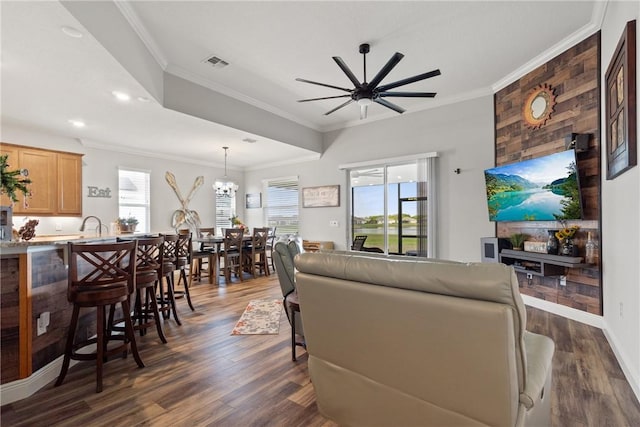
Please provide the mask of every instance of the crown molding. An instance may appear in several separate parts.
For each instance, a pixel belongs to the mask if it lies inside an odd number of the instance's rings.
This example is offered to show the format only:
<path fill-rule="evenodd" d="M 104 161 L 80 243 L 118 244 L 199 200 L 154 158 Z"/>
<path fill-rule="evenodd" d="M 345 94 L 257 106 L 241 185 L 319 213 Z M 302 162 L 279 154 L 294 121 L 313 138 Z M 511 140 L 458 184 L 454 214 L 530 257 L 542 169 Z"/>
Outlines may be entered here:
<path fill-rule="evenodd" d="M 523 76 L 548 62 L 552 59 L 598 31 L 600 26 L 593 23 L 595 9 L 599 10 L 598 14 L 604 14 L 604 8 L 600 12 L 599 1 L 594 4 L 594 11 L 592 14 L 592 21 L 553 46 L 540 54 L 492 85 L 492 89 L 494 93 L 502 89 L 521 78 Z M 600 17 L 600 22 L 603 20 Z M 606 5 L 603 7 L 606 9 Z"/>
<path fill-rule="evenodd" d="M 493 95 L 492 88 L 486 87 L 453 96 L 445 97 L 429 101 L 417 106 L 402 114 L 404 116 L 418 113 L 424 111 L 479 98 L 486 96 Z M 364 125 L 377 121 L 390 119 L 398 117 L 399 113 L 389 112 L 378 115 L 362 120 L 353 120 L 322 128 L 321 131 L 324 132 L 334 131 L 342 129 Z"/>
<path fill-rule="evenodd" d="M 164 70 L 168 67 L 168 60 L 156 42 L 131 6 L 128 1 L 114 1 L 114 3 L 119 10 L 154 58 L 161 68 Z"/>

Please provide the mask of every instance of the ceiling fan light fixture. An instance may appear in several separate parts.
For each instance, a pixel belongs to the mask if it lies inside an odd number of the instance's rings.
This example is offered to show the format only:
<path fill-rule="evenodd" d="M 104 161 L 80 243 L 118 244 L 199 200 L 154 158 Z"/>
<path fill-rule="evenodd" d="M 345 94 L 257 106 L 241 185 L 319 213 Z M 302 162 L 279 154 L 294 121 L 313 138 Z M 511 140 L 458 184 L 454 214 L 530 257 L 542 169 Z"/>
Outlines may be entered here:
<path fill-rule="evenodd" d="M 368 98 L 361 98 L 357 100 L 357 102 L 361 107 L 365 106 L 364 107 L 370 106 L 373 102 L 372 99 Z"/>

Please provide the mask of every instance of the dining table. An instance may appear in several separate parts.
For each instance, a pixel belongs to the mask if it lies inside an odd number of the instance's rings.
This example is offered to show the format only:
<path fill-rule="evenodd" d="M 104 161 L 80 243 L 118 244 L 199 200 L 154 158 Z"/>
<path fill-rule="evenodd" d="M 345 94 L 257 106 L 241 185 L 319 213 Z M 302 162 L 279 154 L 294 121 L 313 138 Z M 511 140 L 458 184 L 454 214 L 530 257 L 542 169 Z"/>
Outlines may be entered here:
<path fill-rule="evenodd" d="M 209 283 L 219 285 L 219 279 L 220 275 L 217 273 L 219 266 L 220 259 L 219 255 L 221 251 L 221 247 L 224 242 L 224 236 L 212 235 L 203 235 L 196 237 L 192 237 L 192 242 L 199 243 L 199 251 L 204 252 L 208 246 L 215 249 L 208 250 L 209 254 L 208 259 L 210 272 L 209 277 Z M 243 243 L 251 242 L 252 238 L 252 234 L 245 234 L 243 237 Z"/>

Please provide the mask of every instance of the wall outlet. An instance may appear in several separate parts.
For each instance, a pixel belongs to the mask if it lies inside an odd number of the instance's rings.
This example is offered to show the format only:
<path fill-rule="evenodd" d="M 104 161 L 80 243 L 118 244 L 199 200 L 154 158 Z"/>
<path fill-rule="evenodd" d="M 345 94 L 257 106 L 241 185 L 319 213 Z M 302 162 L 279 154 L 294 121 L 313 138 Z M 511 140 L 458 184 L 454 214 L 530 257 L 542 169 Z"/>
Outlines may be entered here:
<path fill-rule="evenodd" d="M 559 281 L 559 285 L 563 287 L 566 287 L 566 276 L 560 276 Z"/>
<path fill-rule="evenodd" d="M 55 231 L 62 231 L 63 227 L 61 223 L 56 223 L 55 227 Z"/>
<path fill-rule="evenodd" d="M 330 220 L 329 222 L 329 226 L 332 227 L 338 227 L 339 225 L 339 224 L 338 220 Z"/>
<path fill-rule="evenodd" d="M 37 336 L 39 336 L 47 332 L 47 326 L 49 326 L 50 322 L 50 312 L 43 312 L 37 319 Z"/>

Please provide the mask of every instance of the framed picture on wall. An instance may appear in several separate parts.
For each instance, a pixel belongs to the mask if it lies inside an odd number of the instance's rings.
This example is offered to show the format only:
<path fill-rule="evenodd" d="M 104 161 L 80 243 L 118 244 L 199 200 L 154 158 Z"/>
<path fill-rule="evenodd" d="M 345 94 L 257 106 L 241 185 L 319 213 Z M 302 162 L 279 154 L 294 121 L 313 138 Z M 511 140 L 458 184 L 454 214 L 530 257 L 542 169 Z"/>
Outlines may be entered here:
<path fill-rule="evenodd" d="M 606 73 L 606 128 L 607 180 L 613 179 L 637 164 L 637 131 L 636 68 L 636 20 L 627 23 L 624 31 L 619 41 Z"/>
<path fill-rule="evenodd" d="M 340 204 L 340 185 L 332 185 L 330 186 L 307 187 L 302 189 L 302 202 L 304 208 L 323 207 L 338 207 Z"/>
<path fill-rule="evenodd" d="M 261 193 L 249 193 L 251 194 L 246 194 L 246 208 L 261 208 Z"/>

